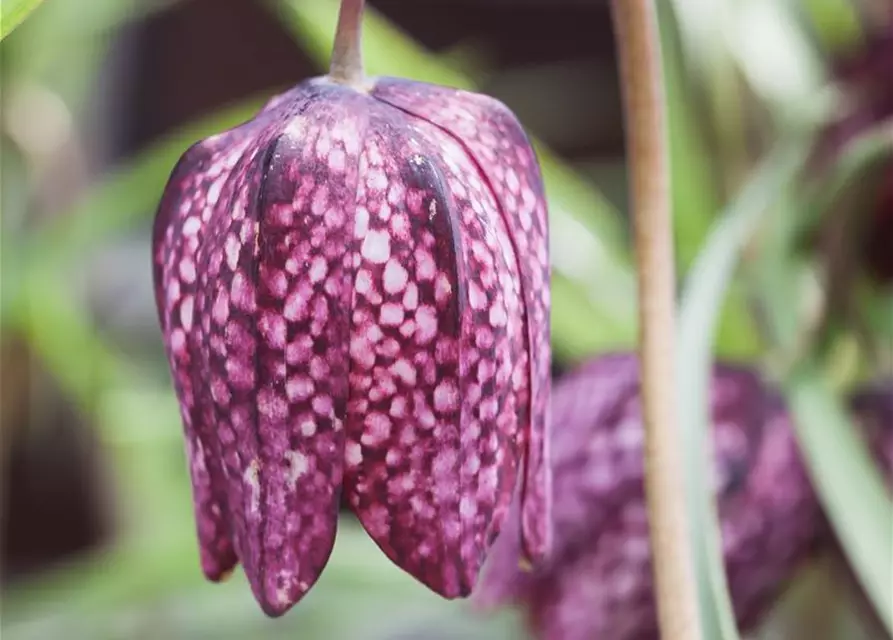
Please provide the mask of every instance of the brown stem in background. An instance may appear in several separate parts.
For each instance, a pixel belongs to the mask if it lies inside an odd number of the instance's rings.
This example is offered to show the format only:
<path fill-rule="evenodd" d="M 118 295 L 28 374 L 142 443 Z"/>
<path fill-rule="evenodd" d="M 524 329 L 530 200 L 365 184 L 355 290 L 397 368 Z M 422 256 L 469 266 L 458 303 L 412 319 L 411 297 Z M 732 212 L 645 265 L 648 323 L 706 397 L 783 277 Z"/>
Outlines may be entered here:
<path fill-rule="evenodd" d="M 621 85 L 623 93 L 635 245 L 638 267 L 638 293 L 640 332 L 639 349 L 645 431 L 645 483 L 659 624 L 663 640 L 698 640 L 702 637 L 688 536 L 680 443 L 682 436 L 677 424 L 675 346 L 675 281 L 668 158 L 662 72 L 655 0 L 614 0 L 612 6 Z"/>
<path fill-rule="evenodd" d="M 339 15 L 330 67 L 329 78 L 336 82 L 352 86 L 360 86 L 363 82 L 364 76 L 361 45 L 362 33 L 362 20 L 365 0 L 342 0 Z"/>

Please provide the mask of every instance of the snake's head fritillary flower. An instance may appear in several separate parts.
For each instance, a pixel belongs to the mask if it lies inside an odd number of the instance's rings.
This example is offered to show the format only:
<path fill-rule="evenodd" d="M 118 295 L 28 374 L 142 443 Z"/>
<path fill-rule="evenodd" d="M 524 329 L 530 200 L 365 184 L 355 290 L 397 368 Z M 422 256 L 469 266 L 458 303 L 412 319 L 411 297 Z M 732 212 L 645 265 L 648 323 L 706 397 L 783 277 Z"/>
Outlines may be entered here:
<path fill-rule="evenodd" d="M 251 121 L 195 144 L 178 162 L 164 193 L 155 222 L 153 256 L 158 311 L 186 435 L 203 569 L 209 580 L 219 580 L 241 561 L 258 602 L 269 616 L 281 615 L 309 590 L 329 560 L 342 496 L 383 552 L 395 563 L 445 598 L 468 596 L 489 548 L 505 520 L 514 491 L 519 487 L 523 505 L 519 518 L 525 555 L 536 563 L 549 547 L 549 473 L 546 447 L 550 387 L 549 266 L 546 207 L 538 161 L 518 121 L 504 105 L 481 94 L 390 78 L 348 83 L 333 75 L 309 80 L 270 101 Z M 360 17 L 353 2 L 346 21 Z"/>
<path fill-rule="evenodd" d="M 536 637 L 551 640 L 610 638 L 614 640 L 656 640 L 659 636 L 655 609 L 643 469 L 644 428 L 642 421 L 638 360 L 634 354 L 613 354 L 593 359 L 556 382 L 553 393 L 554 546 L 550 559 L 531 570 L 524 568 L 518 533 L 511 520 L 495 544 L 473 599 L 483 609 L 512 603 L 523 609 Z M 726 568 L 736 616 L 742 629 L 752 629 L 760 621 L 800 562 L 809 556 L 824 529 L 821 511 L 800 457 L 790 420 L 782 404 L 753 370 L 717 363 L 710 382 L 714 475 Z"/>

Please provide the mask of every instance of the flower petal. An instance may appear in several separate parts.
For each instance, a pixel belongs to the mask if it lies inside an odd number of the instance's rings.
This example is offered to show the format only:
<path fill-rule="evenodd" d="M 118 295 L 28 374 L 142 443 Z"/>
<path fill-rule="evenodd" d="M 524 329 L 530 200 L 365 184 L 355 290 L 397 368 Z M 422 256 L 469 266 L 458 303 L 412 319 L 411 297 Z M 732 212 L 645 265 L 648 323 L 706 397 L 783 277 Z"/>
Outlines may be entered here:
<path fill-rule="evenodd" d="M 525 566 L 526 555 L 521 545 L 520 520 L 511 515 L 492 549 L 480 584 L 473 597 L 476 606 L 487 608 L 522 598 L 536 582 L 536 577 L 551 571 L 556 564 L 562 562 L 571 547 L 596 538 L 641 483 L 641 461 L 633 455 L 618 456 L 624 435 L 618 436 L 613 428 L 604 427 L 596 434 L 593 425 L 614 425 L 631 395 L 636 394 L 638 379 L 637 357 L 624 354 L 608 354 L 592 360 L 565 375 L 552 391 L 552 419 L 557 428 L 552 439 L 551 462 L 553 468 L 555 501 L 552 509 L 554 534 L 550 558 L 532 568 Z M 512 514 L 518 514 L 520 500 L 517 494 L 512 504 Z"/>
<path fill-rule="evenodd" d="M 362 240 L 354 291 L 351 355 L 351 397 L 346 448 L 345 486 L 351 505 L 367 531 L 393 561 L 434 590 L 448 598 L 468 595 L 476 579 L 487 548 L 506 514 L 516 480 L 527 388 L 523 319 L 514 256 L 494 201 L 464 151 L 450 138 L 426 122 L 414 121 L 408 127 L 405 114 L 379 105 L 361 157 L 356 236 Z"/>
<path fill-rule="evenodd" d="M 166 354 L 171 367 L 174 387 L 179 401 L 186 441 L 186 449 L 193 491 L 194 506 L 203 572 L 209 580 L 219 581 L 229 573 L 237 562 L 231 535 L 226 497 L 226 484 L 214 432 L 215 426 L 211 401 L 201 369 L 202 326 L 196 319 L 195 303 L 198 286 L 196 262 L 200 240 L 204 235 L 202 228 L 202 213 L 206 206 L 204 195 L 221 174 L 231 169 L 256 128 L 252 125 L 245 125 L 216 138 L 196 144 L 185 153 L 173 171 L 156 215 L 153 233 L 153 273 L 156 301 Z"/>
<path fill-rule="evenodd" d="M 551 547 L 551 471 L 549 463 L 549 402 L 551 382 L 550 309 L 550 274 L 547 211 L 543 185 L 536 157 L 528 139 L 514 115 L 500 102 L 488 96 L 427 84 L 387 78 L 379 81 L 372 92 L 373 96 L 430 122 L 446 131 L 467 150 L 495 195 L 498 207 L 512 242 L 519 272 L 527 326 L 530 375 L 530 423 L 525 456 L 525 473 L 522 488 L 522 542 L 525 553 L 532 562 L 540 562 Z"/>
<path fill-rule="evenodd" d="M 241 474 L 235 481 L 243 485 L 243 515 L 247 538 L 241 550 L 255 594 L 269 615 L 280 615 L 298 601 L 315 582 L 327 562 L 334 542 L 343 469 L 344 423 L 346 412 L 352 266 L 345 244 L 355 203 L 357 172 L 357 143 L 363 123 L 342 105 L 315 103 L 303 115 L 288 116 L 276 141 L 267 150 L 262 189 L 257 197 L 255 231 L 241 244 L 238 273 L 248 287 L 255 287 L 240 310 L 245 323 L 239 326 L 240 316 L 232 315 L 224 334 L 235 337 L 243 328 L 255 347 L 244 352 L 231 371 L 247 374 L 244 391 L 233 389 L 233 397 L 242 404 L 230 407 L 236 437 L 229 450 Z M 240 308 L 236 298 L 243 293 L 231 287 L 231 310 Z M 245 409 L 245 425 L 237 426 L 235 409 Z M 246 193 L 244 185 L 235 192 Z"/>
<path fill-rule="evenodd" d="M 555 547 L 549 560 L 528 573 L 519 570 L 518 561 L 522 556 L 516 530 L 506 530 L 497 541 L 474 601 L 486 607 L 510 601 L 523 604 L 538 638 L 608 637 L 623 640 L 654 636 L 656 627 L 643 475 L 643 431 L 636 356 L 620 354 L 596 358 L 555 384 L 554 398 Z M 717 364 L 713 371 L 710 393 L 715 481 L 728 577 L 739 625 L 748 630 L 760 619 L 784 583 L 823 532 L 818 506 L 799 456 L 796 439 L 781 402 L 770 395 L 756 373 L 741 367 Z"/>
<path fill-rule="evenodd" d="M 209 392 L 217 456 L 223 460 L 228 508 L 236 551 L 259 603 L 269 616 L 282 615 L 314 584 L 328 560 L 334 541 L 342 478 L 343 428 L 347 399 L 347 355 L 352 267 L 343 243 L 355 204 L 358 139 L 362 122 L 345 109 L 309 103 L 322 91 L 310 85 L 305 92 L 271 103 L 255 121 L 251 141 L 231 149 L 228 167 L 204 166 L 202 175 L 212 181 L 190 195 L 196 236 L 178 235 L 181 245 L 195 247 L 194 331 L 198 336 L 200 362 L 195 367 Z"/>

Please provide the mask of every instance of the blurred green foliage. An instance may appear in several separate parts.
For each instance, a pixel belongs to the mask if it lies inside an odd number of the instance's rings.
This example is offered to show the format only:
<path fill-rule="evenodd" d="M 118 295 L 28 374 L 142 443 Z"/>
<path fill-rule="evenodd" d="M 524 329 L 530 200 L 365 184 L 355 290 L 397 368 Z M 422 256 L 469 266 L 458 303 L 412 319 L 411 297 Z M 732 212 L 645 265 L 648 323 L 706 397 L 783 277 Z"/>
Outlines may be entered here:
<path fill-rule="evenodd" d="M 25 20 L 32 11 L 38 7 L 42 0 L 6 0 L 0 7 L 0 40 L 2 40 Z"/>
<path fill-rule="evenodd" d="M 717 319 L 726 293 L 746 244 L 770 210 L 783 185 L 793 180 L 805 157 L 801 142 L 792 142 L 769 156 L 754 172 L 752 179 L 717 220 L 692 267 L 680 305 L 677 349 L 683 356 L 678 363 L 680 425 L 683 429 L 685 457 L 691 461 L 697 460 L 709 446 L 709 392 Z M 690 532 L 692 556 L 695 560 L 705 637 L 729 640 L 737 638 L 735 619 L 725 579 L 722 546 L 713 498 L 707 464 L 690 464 L 686 466 L 689 522 L 697 523 Z"/>

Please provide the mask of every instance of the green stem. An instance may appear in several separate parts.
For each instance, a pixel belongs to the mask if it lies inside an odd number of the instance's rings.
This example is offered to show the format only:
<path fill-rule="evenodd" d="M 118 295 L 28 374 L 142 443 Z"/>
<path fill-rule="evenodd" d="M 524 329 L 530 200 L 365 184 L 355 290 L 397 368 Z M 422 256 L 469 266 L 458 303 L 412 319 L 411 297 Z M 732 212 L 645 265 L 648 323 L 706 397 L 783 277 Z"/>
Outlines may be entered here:
<path fill-rule="evenodd" d="M 329 77 L 332 81 L 351 86 L 360 86 L 364 80 L 361 42 L 362 38 L 362 22 L 365 0 L 342 0 L 339 15 L 330 67 Z"/>

